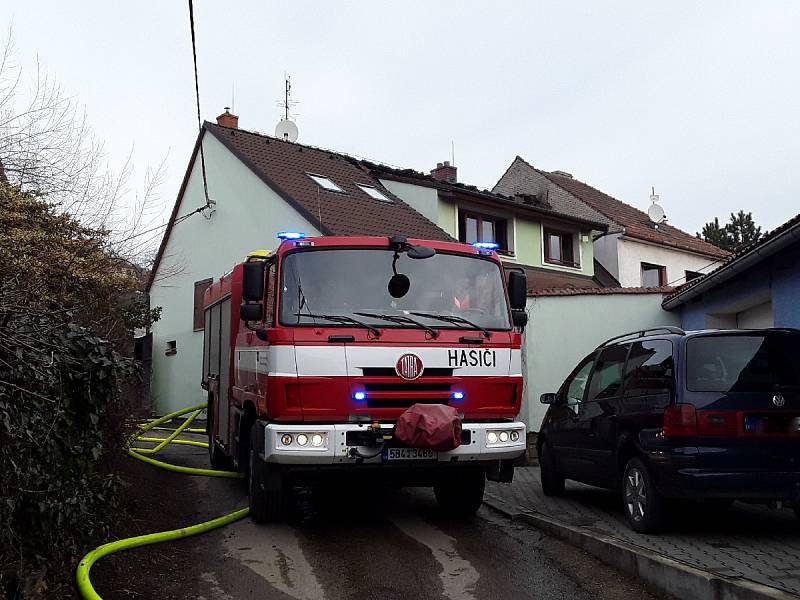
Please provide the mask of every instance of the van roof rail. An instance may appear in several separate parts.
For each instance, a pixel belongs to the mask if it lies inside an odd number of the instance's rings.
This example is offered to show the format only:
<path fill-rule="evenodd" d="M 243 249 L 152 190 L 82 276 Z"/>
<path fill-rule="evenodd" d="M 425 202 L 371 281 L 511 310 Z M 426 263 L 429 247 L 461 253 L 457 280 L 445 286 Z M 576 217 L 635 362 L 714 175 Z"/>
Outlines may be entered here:
<path fill-rule="evenodd" d="M 686 333 L 683 329 L 673 326 L 665 326 L 661 327 L 653 328 L 628 333 L 616 336 L 609 339 L 598 345 L 596 349 L 599 349 L 608 345 L 613 342 L 622 340 L 626 338 L 640 338 L 645 336 L 663 332 L 680 335 L 685 335 Z"/>

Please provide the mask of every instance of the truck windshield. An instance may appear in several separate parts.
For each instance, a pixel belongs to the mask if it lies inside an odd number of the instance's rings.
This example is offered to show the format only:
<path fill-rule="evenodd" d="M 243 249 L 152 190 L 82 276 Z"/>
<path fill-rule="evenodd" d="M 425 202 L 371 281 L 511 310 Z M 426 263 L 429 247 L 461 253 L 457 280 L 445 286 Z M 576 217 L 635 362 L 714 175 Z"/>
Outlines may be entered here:
<path fill-rule="evenodd" d="M 424 314 L 460 317 L 482 328 L 506 330 L 511 328 L 500 267 L 494 261 L 463 255 L 439 253 L 430 258 L 413 260 L 401 252 L 396 264 L 397 272 L 406 275 L 410 281 L 409 293 L 400 298 L 393 298 L 386 287 L 393 274 L 391 250 L 367 249 L 320 249 L 289 254 L 283 261 L 280 306 L 280 319 L 284 325 L 317 323 L 333 325 L 318 315 L 331 315 L 351 317 L 373 326 L 415 328 L 419 326 L 408 320 L 404 323 L 380 318 L 378 314 L 408 316 L 431 328 L 472 328 L 462 320 L 441 321 Z"/>
<path fill-rule="evenodd" d="M 718 335 L 698 337 L 689 340 L 687 346 L 687 386 L 690 391 L 736 392 L 766 392 L 800 388 L 800 334 L 785 332 L 775 332 L 766 334 L 742 335 Z"/>

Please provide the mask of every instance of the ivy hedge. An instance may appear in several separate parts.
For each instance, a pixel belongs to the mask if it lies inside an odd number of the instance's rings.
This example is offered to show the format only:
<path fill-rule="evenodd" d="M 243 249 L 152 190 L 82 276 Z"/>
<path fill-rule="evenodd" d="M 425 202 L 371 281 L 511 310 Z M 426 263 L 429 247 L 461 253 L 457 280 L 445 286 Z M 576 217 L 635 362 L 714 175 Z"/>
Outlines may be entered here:
<path fill-rule="evenodd" d="M 139 370 L 130 355 L 132 329 L 158 317 L 136 298 L 142 280 L 136 269 L 108 252 L 104 232 L 90 230 L 50 207 L 45 200 L 0 182 L 0 597 L 17 598 L 63 597 L 79 555 L 107 539 L 118 505 L 119 482 L 113 471 L 135 409 L 133 396 L 124 392 Z"/>

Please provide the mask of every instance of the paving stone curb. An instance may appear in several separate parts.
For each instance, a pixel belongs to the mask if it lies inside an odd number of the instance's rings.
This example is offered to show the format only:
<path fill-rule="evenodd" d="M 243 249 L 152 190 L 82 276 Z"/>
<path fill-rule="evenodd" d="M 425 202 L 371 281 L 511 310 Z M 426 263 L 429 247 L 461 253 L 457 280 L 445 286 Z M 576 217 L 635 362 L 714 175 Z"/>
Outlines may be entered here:
<path fill-rule="evenodd" d="M 552 517 L 529 511 L 520 511 L 488 493 L 483 504 L 511 519 L 527 523 L 587 552 L 609 565 L 644 581 L 649 587 L 683 600 L 799 600 L 800 596 L 742 578 L 727 578 L 672 559 L 666 556 L 584 528 L 565 524 Z"/>

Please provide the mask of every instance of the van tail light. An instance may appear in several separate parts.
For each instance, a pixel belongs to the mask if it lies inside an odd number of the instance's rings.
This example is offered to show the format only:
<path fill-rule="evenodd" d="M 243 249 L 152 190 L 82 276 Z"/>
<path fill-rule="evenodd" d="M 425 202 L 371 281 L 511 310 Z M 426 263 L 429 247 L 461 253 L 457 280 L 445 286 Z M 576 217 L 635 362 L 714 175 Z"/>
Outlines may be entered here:
<path fill-rule="evenodd" d="M 738 420 L 736 411 L 696 410 L 694 406 L 689 404 L 677 404 L 668 406 L 664 414 L 664 435 L 671 437 L 722 436 L 734 437 L 738 435 Z"/>
<path fill-rule="evenodd" d="M 664 414 L 664 422 L 663 427 L 664 435 L 668 437 L 692 437 L 697 436 L 698 430 L 697 413 L 694 406 L 689 404 L 674 404 L 667 407 Z"/>
<path fill-rule="evenodd" d="M 703 436 L 726 436 L 733 437 L 738 434 L 737 417 L 738 413 L 735 411 L 719 411 L 701 410 L 697 412 L 697 423 L 698 435 Z"/>

